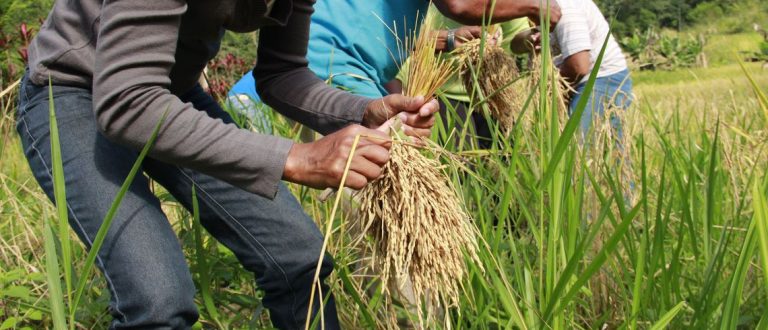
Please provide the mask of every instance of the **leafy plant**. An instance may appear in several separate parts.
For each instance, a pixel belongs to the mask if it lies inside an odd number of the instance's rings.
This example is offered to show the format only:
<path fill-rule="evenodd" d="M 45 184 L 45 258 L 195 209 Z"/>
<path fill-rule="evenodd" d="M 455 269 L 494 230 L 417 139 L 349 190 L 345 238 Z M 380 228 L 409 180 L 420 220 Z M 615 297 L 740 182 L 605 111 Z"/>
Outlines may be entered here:
<path fill-rule="evenodd" d="M 685 38 L 679 35 L 661 34 L 652 29 L 648 29 L 643 34 L 638 31 L 632 36 L 623 38 L 620 41 L 622 48 L 630 55 L 630 59 L 641 69 L 652 69 L 671 70 L 679 68 L 683 68 L 706 65 L 706 59 L 704 53 L 704 47 L 706 40 L 702 34 L 697 37 Z"/>

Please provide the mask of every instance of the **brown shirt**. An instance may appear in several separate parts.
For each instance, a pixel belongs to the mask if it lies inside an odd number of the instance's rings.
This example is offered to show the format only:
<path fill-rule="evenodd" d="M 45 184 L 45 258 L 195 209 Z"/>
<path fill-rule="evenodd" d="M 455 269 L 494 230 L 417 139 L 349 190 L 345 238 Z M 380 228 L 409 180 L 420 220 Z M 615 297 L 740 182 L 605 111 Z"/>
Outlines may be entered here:
<path fill-rule="evenodd" d="M 216 54 L 225 29 L 242 32 L 260 29 L 257 65 L 254 70 L 260 95 L 268 105 L 322 133 L 329 133 L 351 123 L 359 123 L 369 100 L 329 87 L 309 70 L 305 59 L 313 0 L 82 0 L 78 1 L 58 1 L 30 46 L 30 78 L 35 84 L 45 85 L 50 75 L 53 83 L 92 89 L 94 110 L 100 130 L 113 141 L 138 149 L 147 142 L 155 125 L 167 109 L 168 115 L 150 155 L 154 158 L 203 172 L 255 193 L 271 198 L 275 195 L 292 142 L 288 139 L 251 132 L 212 118 L 176 97 L 192 88 L 207 62 Z"/>

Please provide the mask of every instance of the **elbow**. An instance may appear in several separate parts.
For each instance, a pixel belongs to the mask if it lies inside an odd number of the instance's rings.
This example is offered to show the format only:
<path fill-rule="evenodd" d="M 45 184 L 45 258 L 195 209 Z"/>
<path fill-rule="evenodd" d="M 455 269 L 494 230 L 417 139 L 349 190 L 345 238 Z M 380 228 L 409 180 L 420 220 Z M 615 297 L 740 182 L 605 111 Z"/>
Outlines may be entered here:
<path fill-rule="evenodd" d="M 582 77 L 589 75 L 591 71 L 589 65 L 580 65 L 576 67 L 575 66 L 574 71 L 577 76 Z"/>
<path fill-rule="evenodd" d="M 96 125 L 99 132 L 105 137 L 109 140 L 115 142 L 119 142 L 123 140 L 123 134 L 122 130 L 118 129 L 118 126 L 115 122 L 114 116 L 110 114 L 114 111 L 108 107 L 97 105 L 95 110 L 96 118 Z"/>
<path fill-rule="evenodd" d="M 257 95 L 263 100 L 269 96 L 268 94 L 269 89 L 266 87 L 269 85 L 260 79 L 256 80 L 255 88 Z"/>

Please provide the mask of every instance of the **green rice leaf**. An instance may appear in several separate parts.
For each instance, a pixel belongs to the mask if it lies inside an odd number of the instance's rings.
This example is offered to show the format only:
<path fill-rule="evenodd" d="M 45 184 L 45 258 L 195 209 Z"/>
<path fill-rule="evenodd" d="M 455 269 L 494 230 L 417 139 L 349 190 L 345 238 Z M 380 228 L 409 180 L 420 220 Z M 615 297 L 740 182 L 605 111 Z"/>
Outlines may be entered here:
<path fill-rule="evenodd" d="M 662 330 L 666 328 L 669 324 L 677 315 L 684 306 L 686 302 L 682 301 L 675 306 L 666 313 L 655 323 L 651 326 L 650 330 Z"/>
<path fill-rule="evenodd" d="M 735 329 L 738 324 L 739 318 L 739 309 L 741 304 L 742 294 L 746 276 L 748 270 L 757 245 L 756 232 L 756 225 L 757 221 L 753 218 L 749 228 L 744 242 L 739 257 L 736 267 L 733 272 L 727 296 L 723 305 L 722 315 L 720 323 L 720 329 Z"/>
<path fill-rule="evenodd" d="M 604 56 L 610 36 L 610 31 L 604 42 L 600 52 L 594 64 L 594 67 L 586 84 L 574 111 L 570 116 L 558 140 L 552 155 L 549 161 L 548 166 L 540 184 L 541 187 L 545 186 L 552 178 L 558 165 L 566 150 L 570 141 L 579 127 L 580 122 L 592 92 L 596 81 L 598 72 Z M 546 40 L 542 40 L 542 43 L 549 42 Z"/>
<path fill-rule="evenodd" d="M 53 232 L 48 222 L 45 222 L 43 230 L 45 254 L 47 281 L 49 289 L 49 299 L 51 307 L 52 322 L 54 330 L 62 330 L 67 329 L 67 325 L 65 315 L 64 298 L 62 292 L 59 268 L 58 260 Z"/>
<path fill-rule="evenodd" d="M 168 108 L 167 108 L 156 125 L 149 139 L 143 148 L 135 162 L 121 188 L 112 203 L 98 231 L 86 258 L 78 283 L 73 302 L 70 309 L 71 314 L 75 313 L 97 256 L 116 213 L 135 176 L 140 172 L 143 161 L 151 149 L 158 136 L 161 127 L 168 113 Z"/>
<path fill-rule="evenodd" d="M 763 287 L 768 294 L 768 201 L 766 201 L 766 194 L 761 188 L 759 183 L 755 181 L 752 188 L 752 193 L 754 213 L 754 221 L 757 225 L 756 228 L 758 233 L 759 243 L 759 254 L 762 262 L 764 285 Z"/>
<path fill-rule="evenodd" d="M 64 269 L 64 276 L 68 302 L 71 303 L 71 299 L 72 277 L 72 268 L 71 245 L 69 231 L 68 212 L 68 208 L 66 200 L 66 180 L 64 175 L 62 158 L 58 127 L 56 117 L 51 78 L 49 76 L 49 84 L 48 88 L 50 137 L 54 198 L 57 212 L 58 226 L 58 237 L 61 247 L 62 265 Z"/>
<path fill-rule="evenodd" d="M 197 265 L 197 271 L 199 279 L 200 292 L 203 300 L 204 306 L 209 315 L 219 328 L 223 328 L 219 320 L 220 318 L 213 299 L 211 291 L 211 279 L 210 277 L 211 269 L 207 262 L 206 253 L 203 243 L 202 232 L 202 226 L 200 222 L 199 204 L 195 187 L 193 185 L 192 190 L 192 196 L 193 216 L 194 220 L 192 225 L 195 244 L 195 254 Z"/>

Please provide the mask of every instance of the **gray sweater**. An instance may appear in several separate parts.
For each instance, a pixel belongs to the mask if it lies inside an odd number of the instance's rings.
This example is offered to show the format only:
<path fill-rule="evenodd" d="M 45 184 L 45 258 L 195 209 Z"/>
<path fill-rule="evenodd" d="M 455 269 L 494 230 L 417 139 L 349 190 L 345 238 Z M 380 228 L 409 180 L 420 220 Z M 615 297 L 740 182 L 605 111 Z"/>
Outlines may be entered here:
<path fill-rule="evenodd" d="M 240 32 L 260 30 L 257 64 L 254 70 L 258 83 L 257 89 L 265 102 L 282 113 L 326 135 L 351 123 L 359 123 L 370 100 L 329 87 L 309 70 L 305 59 L 313 0 L 82 0 L 78 1 L 58 1 L 29 48 L 30 79 L 36 84 L 46 85 L 49 75 L 54 84 L 84 87 L 92 90 L 94 110 L 98 126 L 105 136 L 118 143 L 139 149 L 147 142 L 155 125 L 167 108 L 168 114 L 150 157 L 200 171 L 262 196 L 274 198 L 292 142 L 288 139 L 251 132 L 212 118 L 176 97 L 192 88 L 207 62 L 216 54 L 225 29 Z"/>

